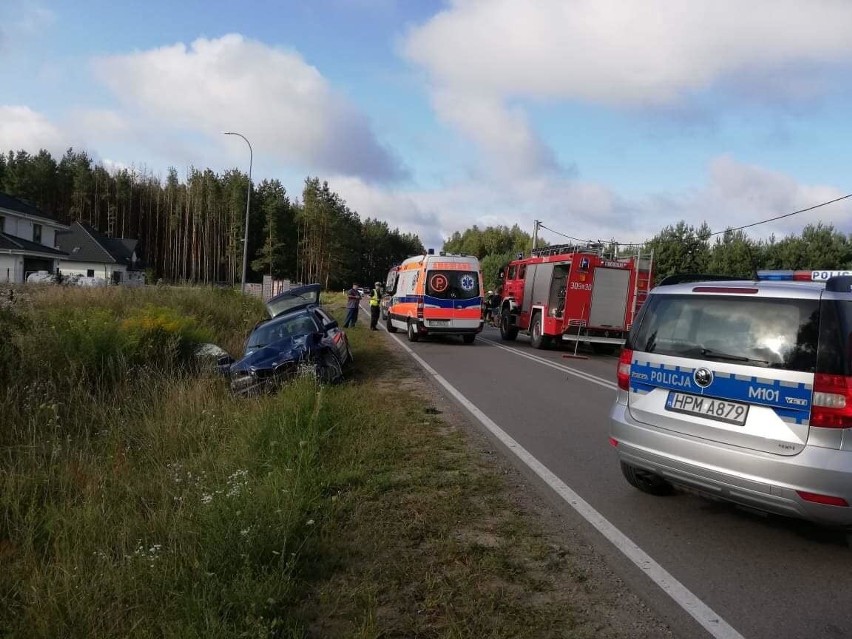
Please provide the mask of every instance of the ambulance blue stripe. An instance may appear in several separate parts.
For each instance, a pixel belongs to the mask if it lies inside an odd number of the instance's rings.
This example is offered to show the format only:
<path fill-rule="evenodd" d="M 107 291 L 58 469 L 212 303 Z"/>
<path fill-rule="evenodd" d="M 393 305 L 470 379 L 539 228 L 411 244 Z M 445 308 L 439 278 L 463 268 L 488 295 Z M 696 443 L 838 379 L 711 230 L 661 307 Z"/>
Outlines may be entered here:
<path fill-rule="evenodd" d="M 452 309 L 466 309 L 474 307 L 480 307 L 482 303 L 482 297 L 477 297 L 465 300 L 453 299 L 442 299 L 430 296 L 423 295 L 422 300 L 425 306 Z M 422 296 L 412 295 L 393 298 L 392 304 L 409 303 L 417 304 L 420 300 Z"/>

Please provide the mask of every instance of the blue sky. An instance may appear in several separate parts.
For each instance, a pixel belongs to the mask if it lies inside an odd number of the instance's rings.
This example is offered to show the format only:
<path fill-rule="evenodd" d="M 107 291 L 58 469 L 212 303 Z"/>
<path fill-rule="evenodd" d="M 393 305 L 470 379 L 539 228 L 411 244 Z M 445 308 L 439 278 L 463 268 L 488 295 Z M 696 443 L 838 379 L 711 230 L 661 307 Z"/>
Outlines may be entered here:
<path fill-rule="evenodd" d="M 706 220 L 714 230 L 769 218 L 852 192 L 848 158 L 852 144 L 852 37 L 852 4 L 846 0 L 557 0 L 401 0 L 179 1 L 1 0 L 0 9 L 0 150 L 83 148 L 108 167 L 128 166 L 163 173 L 169 167 L 247 168 L 247 149 L 240 139 L 220 135 L 223 130 L 242 131 L 254 145 L 254 179 L 279 178 L 295 198 L 308 174 L 324 178 L 363 217 L 379 217 L 437 247 L 452 232 L 477 224 L 519 224 L 531 230 L 534 218 L 575 237 L 638 242 L 683 219 L 695 226 Z M 852 233 L 852 204 L 842 203 L 748 230 L 752 238 L 799 233 L 807 223 L 826 222 Z"/>

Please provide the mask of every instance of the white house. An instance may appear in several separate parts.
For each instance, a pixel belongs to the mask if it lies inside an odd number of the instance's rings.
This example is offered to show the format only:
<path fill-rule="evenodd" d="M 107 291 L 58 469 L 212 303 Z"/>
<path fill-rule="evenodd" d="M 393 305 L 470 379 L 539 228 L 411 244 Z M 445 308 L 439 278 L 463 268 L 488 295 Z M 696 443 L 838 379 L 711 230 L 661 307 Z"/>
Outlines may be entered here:
<path fill-rule="evenodd" d="M 60 231 L 56 235 L 57 247 L 64 253 L 58 266 L 63 276 L 73 276 L 78 275 L 90 278 L 102 278 L 108 283 L 122 284 L 144 282 L 142 273 L 138 270 L 139 262 L 135 252 L 137 240 L 113 238 L 103 235 L 90 226 L 79 222 L 73 222 L 67 230 Z"/>
<path fill-rule="evenodd" d="M 30 273 L 41 271 L 55 273 L 64 254 L 55 248 L 56 233 L 69 228 L 42 212 L 34 206 L 0 191 L 0 282 L 22 283 Z"/>

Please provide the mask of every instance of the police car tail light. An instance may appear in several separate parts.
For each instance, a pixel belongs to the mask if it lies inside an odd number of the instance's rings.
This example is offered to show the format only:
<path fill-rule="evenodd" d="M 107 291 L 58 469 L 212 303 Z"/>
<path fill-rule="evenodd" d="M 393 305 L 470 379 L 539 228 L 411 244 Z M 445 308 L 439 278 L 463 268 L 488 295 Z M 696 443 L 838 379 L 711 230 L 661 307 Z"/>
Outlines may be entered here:
<path fill-rule="evenodd" d="M 827 428 L 852 428 L 852 377 L 817 373 L 815 377 L 810 422 L 811 426 Z"/>
<path fill-rule="evenodd" d="M 617 384 L 619 389 L 624 390 L 629 390 L 629 384 L 632 358 L 633 356 L 633 350 L 624 348 L 626 349 L 622 349 L 617 369 Z"/>

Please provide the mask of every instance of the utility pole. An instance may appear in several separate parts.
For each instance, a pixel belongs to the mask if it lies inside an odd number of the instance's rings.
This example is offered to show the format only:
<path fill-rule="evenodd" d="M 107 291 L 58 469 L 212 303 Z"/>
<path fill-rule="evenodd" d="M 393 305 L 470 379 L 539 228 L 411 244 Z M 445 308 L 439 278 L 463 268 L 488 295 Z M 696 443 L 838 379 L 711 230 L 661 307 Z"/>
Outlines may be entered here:
<path fill-rule="evenodd" d="M 253 151 L 249 140 L 242 134 L 235 132 L 224 132 L 223 135 L 233 135 L 241 137 L 245 141 L 249 148 L 250 152 L 250 161 L 248 177 L 248 187 L 246 207 L 245 226 L 244 237 L 241 292 L 245 295 L 246 285 L 246 281 L 248 266 L 248 250 L 249 228 L 249 219 L 251 195 L 252 187 L 251 176 L 253 160 Z"/>
<path fill-rule="evenodd" d="M 532 244 L 532 250 L 535 250 L 537 247 L 537 238 L 538 230 L 540 225 L 540 221 L 536 219 L 535 221 L 534 219 L 534 230 Z"/>

